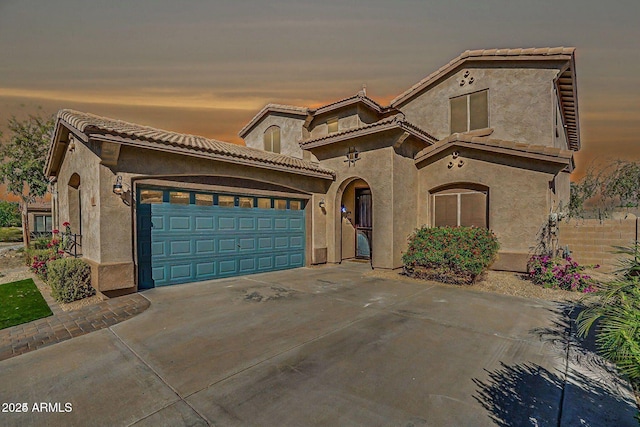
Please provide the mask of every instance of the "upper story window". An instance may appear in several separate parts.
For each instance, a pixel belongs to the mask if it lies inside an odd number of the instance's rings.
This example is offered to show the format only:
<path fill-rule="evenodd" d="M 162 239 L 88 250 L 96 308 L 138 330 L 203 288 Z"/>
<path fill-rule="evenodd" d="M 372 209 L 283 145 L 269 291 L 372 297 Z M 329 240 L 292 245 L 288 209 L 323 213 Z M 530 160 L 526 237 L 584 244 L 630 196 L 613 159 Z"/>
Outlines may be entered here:
<path fill-rule="evenodd" d="M 281 150 L 280 145 L 280 128 L 274 125 L 267 128 L 264 134 L 264 147 L 265 151 L 268 151 L 276 153 L 280 153 Z"/>
<path fill-rule="evenodd" d="M 332 118 L 328 120 L 327 121 L 328 133 L 334 133 L 338 131 L 338 118 L 336 117 L 337 118 Z"/>
<path fill-rule="evenodd" d="M 488 128 L 489 126 L 488 90 L 481 91 L 469 94 L 450 99 L 450 119 L 451 133 L 460 133 L 478 129 Z"/>

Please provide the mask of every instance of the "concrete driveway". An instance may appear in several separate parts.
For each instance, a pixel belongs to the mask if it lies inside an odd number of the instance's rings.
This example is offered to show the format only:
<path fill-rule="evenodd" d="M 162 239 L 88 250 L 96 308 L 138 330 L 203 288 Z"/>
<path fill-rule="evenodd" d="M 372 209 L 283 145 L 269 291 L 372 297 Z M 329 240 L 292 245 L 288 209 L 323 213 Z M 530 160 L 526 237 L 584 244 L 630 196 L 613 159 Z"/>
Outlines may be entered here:
<path fill-rule="evenodd" d="M 152 306 L 139 316 L 115 326 L 0 362 L 0 425 L 195 425 L 334 426 L 379 425 L 418 426 L 633 425 L 635 409 L 626 384 L 615 380 L 601 361 L 566 336 L 567 321 L 557 304 L 477 292 L 467 288 L 372 278 L 368 264 L 346 263 L 340 266 L 300 269 L 155 289 L 143 293 Z M 4 412 L 17 409 L 7 403 L 26 403 L 26 413 Z"/>

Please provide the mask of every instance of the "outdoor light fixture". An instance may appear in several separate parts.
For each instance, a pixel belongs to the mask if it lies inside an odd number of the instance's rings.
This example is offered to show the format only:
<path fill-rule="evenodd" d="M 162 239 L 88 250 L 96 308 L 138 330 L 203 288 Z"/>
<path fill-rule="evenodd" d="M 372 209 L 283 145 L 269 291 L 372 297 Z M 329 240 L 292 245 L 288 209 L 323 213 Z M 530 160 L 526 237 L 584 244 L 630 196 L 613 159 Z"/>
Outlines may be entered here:
<path fill-rule="evenodd" d="M 322 209 L 326 208 L 325 207 L 325 199 L 323 198 L 321 198 L 319 202 L 319 207 Z"/>
<path fill-rule="evenodd" d="M 117 195 L 121 196 L 123 193 L 122 176 L 120 175 L 118 175 L 115 183 L 113 186 L 113 193 Z"/>

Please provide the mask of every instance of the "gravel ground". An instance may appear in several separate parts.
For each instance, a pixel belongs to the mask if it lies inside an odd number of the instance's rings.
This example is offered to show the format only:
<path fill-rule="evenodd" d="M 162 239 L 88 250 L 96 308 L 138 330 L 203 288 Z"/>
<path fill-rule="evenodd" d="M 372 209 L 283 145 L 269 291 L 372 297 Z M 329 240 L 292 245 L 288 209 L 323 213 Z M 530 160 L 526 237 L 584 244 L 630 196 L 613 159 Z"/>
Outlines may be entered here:
<path fill-rule="evenodd" d="M 585 295 L 581 293 L 554 289 L 544 288 L 534 284 L 526 278 L 525 274 L 500 271 L 487 271 L 485 279 L 472 285 L 468 285 L 469 289 L 527 298 L 533 298 L 554 301 L 577 301 Z M 367 273 L 368 276 L 384 278 L 396 280 L 426 282 L 425 280 L 412 278 L 401 274 L 401 270 L 385 270 L 377 269 Z M 464 285 L 450 285 L 437 282 L 429 282 L 441 286 L 466 286 Z M 599 275 L 599 278 L 604 279 L 604 275 Z"/>

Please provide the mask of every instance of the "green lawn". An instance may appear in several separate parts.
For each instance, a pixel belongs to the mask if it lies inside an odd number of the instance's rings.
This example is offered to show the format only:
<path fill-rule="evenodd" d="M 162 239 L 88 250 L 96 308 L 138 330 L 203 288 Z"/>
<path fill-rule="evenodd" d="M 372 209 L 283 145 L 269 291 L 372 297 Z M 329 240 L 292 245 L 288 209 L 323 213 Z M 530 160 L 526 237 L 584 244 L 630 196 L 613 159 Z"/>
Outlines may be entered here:
<path fill-rule="evenodd" d="M 32 279 L 28 279 L 0 285 L 0 329 L 17 325 L 52 315 L 52 312 L 34 283 Z"/>
<path fill-rule="evenodd" d="M 22 242 L 22 229 L 18 227 L 0 227 L 0 242 Z"/>

